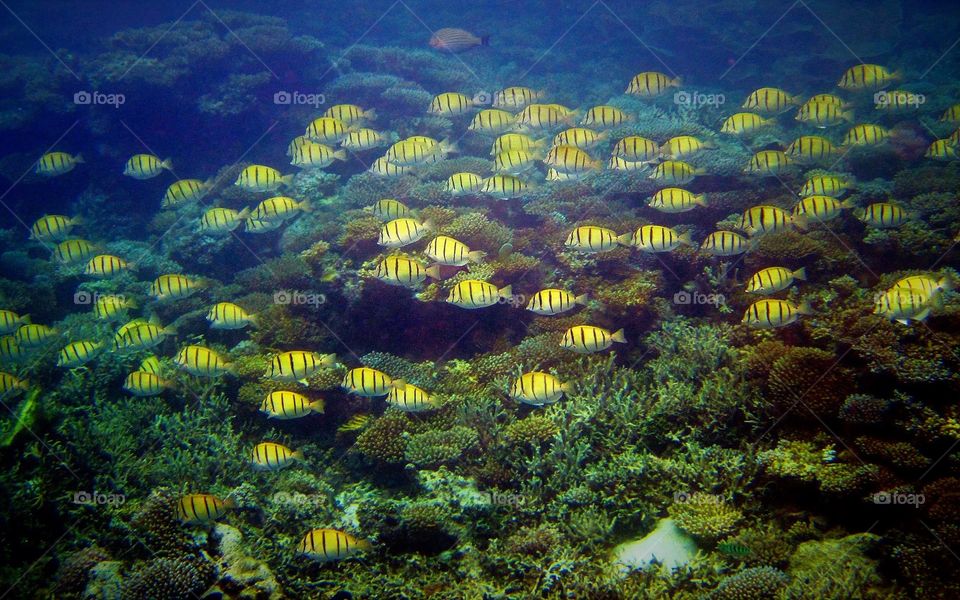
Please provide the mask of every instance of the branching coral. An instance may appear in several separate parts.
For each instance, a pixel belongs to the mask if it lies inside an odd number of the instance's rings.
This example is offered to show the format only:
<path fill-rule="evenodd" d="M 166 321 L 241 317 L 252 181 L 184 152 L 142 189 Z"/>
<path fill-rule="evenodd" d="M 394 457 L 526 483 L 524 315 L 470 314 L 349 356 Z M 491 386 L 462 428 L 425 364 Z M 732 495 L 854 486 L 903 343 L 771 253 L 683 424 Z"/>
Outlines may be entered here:
<path fill-rule="evenodd" d="M 743 517 L 741 511 L 717 496 L 700 492 L 695 492 L 679 502 L 673 503 L 669 509 L 669 513 L 679 527 L 693 536 L 709 540 L 715 540 L 732 532 Z"/>

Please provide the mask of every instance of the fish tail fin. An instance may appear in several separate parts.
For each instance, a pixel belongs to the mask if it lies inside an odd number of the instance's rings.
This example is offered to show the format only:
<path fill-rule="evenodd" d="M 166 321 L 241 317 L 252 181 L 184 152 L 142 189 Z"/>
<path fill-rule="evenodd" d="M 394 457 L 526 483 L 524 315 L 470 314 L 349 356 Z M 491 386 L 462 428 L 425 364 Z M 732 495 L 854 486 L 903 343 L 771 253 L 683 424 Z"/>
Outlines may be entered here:
<path fill-rule="evenodd" d="M 224 498 L 222 506 L 226 509 L 233 509 L 237 507 L 236 503 L 234 499 L 230 497 Z"/>
<path fill-rule="evenodd" d="M 309 199 L 305 199 L 299 203 L 299 208 L 304 212 L 311 212 L 313 209 L 313 205 Z"/>
<path fill-rule="evenodd" d="M 953 282 L 949 276 L 943 276 L 938 282 L 938 287 L 943 291 L 949 291 L 953 289 Z"/>
<path fill-rule="evenodd" d="M 139 270 L 139 266 L 137 263 L 133 262 L 128 262 L 127 265 L 127 269 L 135 272 Z"/>
<path fill-rule="evenodd" d="M 249 217 L 250 213 L 250 207 L 244 207 L 237 215 L 238 220 L 245 220 Z"/>
<path fill-rule="evenodd" d="M 75 216 L 70 219 L 70 224 L 76 226 L 80 226 L 85 224 L 85 219 L 81 216 Z"/>
<path fill-rule="evenodd" d="M 77 164 L 81 164 L 85 163 L 85 161 L 81 153 L 77 153 L 77 154 L 73 156 L 73 162 Z"/>
<path fill-rule="evenodd" d="M 810 315 L 814 314 L 812 307 L 808 300 L 803 300 L 797 309 L 797 312 L 802 315 Z"/>
<path fill-rule="evenodd" d="M 903 79 L 903 73 L 902 69 L 898 69 L 896 70 L 890 74 L 890 79 L 893 80 L 898 81 Z"/>
<path fill-rule="evenodd" d="M 284 185 L 288 187 L 292 186 L 295 174 L 290 174 L 281 176 L 280 180 L 282 185 Z"/>
<path fill-rule="evenodd" d="M 472 251 L 467 254 L 467 257 L 470 262 L 478 263 L 482 261 L 486 255 L 486 252 L 478 250 Z"/>
<path fill-rule="evenodd" d="M 854 123 L 854 115 L 852 110 L 845 110 L 840 113 L 841 119 L 850 123 Z"/>
<path fill-rule="evenodd" d="M 806 280 L 807 278 L 805 267 L 802 267 L 792 272 L 792 277 L 796 279 L 802 280 Z"/>
<path fill-rule="evenodd" d="M 808 222 L 806 218 L 802 215 L 797 215 L 792 217 L 792 222 L 794 226 L 801 230 L 806 230 L 808 227 Z"/>
<path fill-rule="evenodd" d="M 248 322 L 254 327 L 259 327 L 259 316 L 256 314 L 249 314 L 248 317 Z"/>
<path fill-rule="evenodd" d="M 369 551 L 372 549 L 373 545 L 371 541 L 367 539 L 356 539 L 356 549 L 363 551 Z"/>
<path fill-rule="evenodd" d="M 709 204 L 706 198 L 706 194 L 701 194 L 693 197 L 693 202 L 697 205 L 703 207 L 709 207 Z"/>
<path fill-rule="evenodd" d="M 490 45 L 490 41 L 491 35 L 487 35 L 481 36 L 480 41 L 480 45 L 483 46 L 488 46 Z"/>
<path fill-rule="evenodd" d="M 848 198 L 844 200 L 840 203 L 840 207 L 844 209 L 854 209 L 858 208 L 857 204 L 853 200 Z"/>
<path fill-rule="evenodd" d="M 432 279 L 437 279 L 438 281 L 441 277 L 440 270 L 440 264 L 435 264 L 426 268 L 425 271 L 426 275 Z"/>
<path fill-rule="evenodd" d="M 306 458 L 302 450 L 296 450 L 291 453 L 291 458 L 295 460 L 302 461 Z"/>
<path fill-rule="evenodd" d="M 671 79 L 668 83 L 668 87 L 679 87 L 682 85 L 683 81 L 682 82 L 682 77 L 678 76 Z"/>
<path fill-rule="evenodd" d="M 362 117 L 368 120 L 376 120 L 377 118 L 377 113 L 375 109 L 370 109 L 365 111 L 364 111 Z"/>
<path fill-rule="evenodd" d="M 327 367 L 329 368 L 336 367 L 338 364 L 337 358 L 335 354 L 327 354 L 322 357 L 320 361 L 321 366 Z"/>
<path fill-rule="evenodd" d="M 623 343 L 627 343 L 627 339 L 626 339 L 624 330 L 621 328 L 612 334 L 611 338 L 613 342 Z"/>
<path fill-rule="evenodd" d="M 309 407 L 311 411 L 316 413 L 323 414 L 325 409 L 325 404 L 323 399 L 319 399 L 309 403 Z"/>
<path fill-rule="evenodd" d="M 161 168 L 169 170 L 172 170 L 173 167 L 172 158 L 167 158 L 161 162 Z"/>
<path fill-rule="evenodd" d="M 342 161 L 346 161 L 348 158 L 346 150 L 340 149 L 332 153 L 332 157 L 336 160 Z"/>
<path fill-rule="evenodd" d="M 691 233 L 688 231 L 679 234 L 678 239 L 681 243 L 686 245 L 693 246 L 693 242 L 691 238 Z"/>
<path fill-rule="evenodd" d="M 31 318 L 30 314 L 25 314 L 20 316 L 20 324 L 31 324 Z"/>
<path fill-rule="evenodd" d="M 393 389 L 403 390 L 406 387 L 407 383 L 404 379 L 393 379 L 389 387 Z"/>
<path fill-rule="evenodd" d="M 616 241 L 620 244 L 624 246 L 633 247 L 633 236 L 631 233 L 627 233 L 617 236 Z"/>
<path fill-rule="evenodd" d="M 436 226 L 433 220 L 432 219 L 428 219 L 422 223 L 422 227 L 428 231 L 434 231 L 436 230 Z"/>
<path fill-rule="evenodd" d="M 582 294 L 574 297 L 574 303 L 585 306 L 589 303 L 589 298 L 588 294 Z"/>
<path fill-rule="evenodd" d="M 498 292 L 499 297 L 508 300 L 513 297 L 512 290 L 512 285 L 508 285 L 503 288 L 499 289 Z"/>
<path fill-rule="evenodd" d="M 572 382 L 564 382 L 566 383 L 562 383 L 560 387 L 561 391 L 565 393 L 569 393 L 574 391 L 574 383 Z"/>
<path fill-rule="evenodd" d="M 439 147 L 440 151 L 443 155 L 454 153 L 458 153 L 459 151 L 456 141 L 450 141 L 449 138 L 445 138 L 439 143 Z"/>
<path fill-rule="evenodd" d="M 175 325 L 172 324 L 162 328 L 161 333 L 165 334 L 166 335 L 176 335 L 177 331 L 177 329 Z"/>

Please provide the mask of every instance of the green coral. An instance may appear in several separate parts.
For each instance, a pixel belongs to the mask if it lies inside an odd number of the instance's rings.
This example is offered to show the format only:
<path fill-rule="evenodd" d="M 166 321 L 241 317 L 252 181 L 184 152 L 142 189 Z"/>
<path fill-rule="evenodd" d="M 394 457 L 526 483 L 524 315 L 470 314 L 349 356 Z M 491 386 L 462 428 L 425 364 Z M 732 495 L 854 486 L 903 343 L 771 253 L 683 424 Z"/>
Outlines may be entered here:
<path fill-rule="evenodd" d="M 763 600 L 776 597 L 779 592 L 787 585 L 789 578 L 785 573 L 773 567 L 751 567 L 743 570 L 722 580 L 719 586 L 707 597 L 713 600 Z"/>
<path fill-rule="evenodd" d="M 724 500 L 717 496 L 700 492 L 695 492 L 682 501 L 673 503 L 670 507 L 668 512 L 680 528 L 695 537 L 710 540 L 715 540 L 732 532 L 743 517 L 742 512 L 737 508 L 728 504 Z"/>
<path fill-rule="evenodd" d="M 878 572 L 878 562 L 867 554 L 881 540 L 878 535 L 867 533 L 860 533 L 841 538 L 822 540 L 814 540 L 802 543 L 791 558 L 787 572 L 791 579 L 785 591 L 787 598 L 818 600 L 825 598 L 878 598 L 888 597 L 881 588 L 882 580 Z"/>
<path fill-rule="evenodd" d="M 404 453 L 405 460 L 419 467 L 434 467 L 440 464 L 455 461 L 478 442 L 478 434 L 476 430 L 463 426 L 455 426 L 447 429 L 431 430 L 409 436 Z"/>

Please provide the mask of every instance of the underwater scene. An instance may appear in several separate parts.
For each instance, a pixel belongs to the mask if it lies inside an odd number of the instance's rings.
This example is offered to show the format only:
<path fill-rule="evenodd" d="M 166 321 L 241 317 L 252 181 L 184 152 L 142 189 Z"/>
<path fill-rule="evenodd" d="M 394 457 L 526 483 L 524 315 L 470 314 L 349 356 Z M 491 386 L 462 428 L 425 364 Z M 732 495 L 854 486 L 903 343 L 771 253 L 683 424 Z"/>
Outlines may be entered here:
<path fill-rule="evenodd" d="M 1 0 L 0 28 L 0 599 L 466 599 L 957 599 L 960 589 L 960 5 L 947 1 L 437 0 L 89 2 Z"/>

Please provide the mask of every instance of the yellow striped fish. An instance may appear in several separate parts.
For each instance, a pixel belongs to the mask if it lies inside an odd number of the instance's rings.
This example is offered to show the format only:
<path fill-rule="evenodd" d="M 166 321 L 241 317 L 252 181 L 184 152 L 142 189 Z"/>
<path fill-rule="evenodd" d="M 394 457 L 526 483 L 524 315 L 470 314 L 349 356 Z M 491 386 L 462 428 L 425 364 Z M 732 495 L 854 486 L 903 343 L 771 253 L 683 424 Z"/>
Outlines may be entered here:
<path fill-rule="evenodd" d="M 796 321 L 800 315 L 808 315 L 813 314 L 809 304 L 804 302 L 797 306 L 785 300 L 773 299 L 763 299 L 755 302 L 749 306 L 744 315 L 742 322 L 757 328 L 774 328 L 788 325 Z"/>
<path fill-rule="evenodd" d="M 322 116 L 336 119 L 348 125 L 368 121 L 374 121 L 377 117 L 377 112 L 373 109 L 365 110 L 359 106 L 351 104 L 338 104 L 332 106 L 325 111 Z"/>
<path fill-rule="evenodd" d="M 892 288 L 876 298 L 874 313 L 907 325 L 915 321 L 923 321 L 928 317 L 931 311 L 931 297 L 923 291 L 915 288 Z"/>
<path fill-rule="evenodd" d="M 494 159 L 494 172 L 515 175 L 523 173 L 534 167 L 538 156 L 529 151 L 519 150 L 510 150 L 498 154 Z"/>
<path fill-rule="evenodd" d="M 137 304 L 134 300 L 129 299 L 122 295 L 98 295 L 94 304 L 93 310 L 96 317 L 104 320 L 111 319 L 120 315 L 127 309 L 136 308 Z"/>
<path fill-rule="evenodd" d="M 855 210 L 854 213 L 858 219 L 871 226 L 878 228 L 893 228 L 898 227 L 908 220 L 909 217 L 906 211 L 898 205 L 888 202 L 872 203 L 864 208 Z"/>
<path fill-rule="evenodd" d="M 940 160 L 954 160 L 958 158 L 956 143 L 950 139 L 939 139 L 932 142 L 925 152 L 924 157 Z"/>
<path fill-rule="evenodd" d="M 565 290 L 553 288 L 548 288 L 539 291 L 533 295 L 527 305 L 526 309 L 536 314 L 546 316 L 553 316 L 571 310 L 577 305 L 587 306 L 589 300 L 587 294 L 577 295 Z"/>
<path fill-rule="evenodd" d="M 843 89 L 852 91 L 870 89 L 877 89 L 882 88 L 897 80 L 901 79 L 902 75 L 899 71 L 890 72 L 889 70 L 882 66 L 874 64 L 858 64 L 846 70 L 839 81 L 837 86 Z"/>
<path fill-rule="evenodd" d="M 174 362 L 185 371 L 196 376 L 214 377 L 226 373 L 235 373 L 235 366 L 219 353 L 203 346 L 195 345 L 186 345 L 179 351 Z"/>
<path fill-rule="evenodd" d="M 598 170 L 602 168 L 602 163 L 594 159 L 586 152 L 579 148 L 571 146 L 555 146 L 550 149 L 543 161 L 543 163 L 561 172 L 568 173 L 581 173 Z"/>
<path fill-rule="evenodd" d="M 308 384 L 307 379 L 313 375 L 322 368 L 334 368 L 337 364 L 336 356 L 332 354 L 320 354 L 315 352 L 295 350 L 283 352 L 274 357 L 263 377 L 279 381 L 298 382 L 304 385 Z"/>
<path fill-rule="evenodd" d="M 26 323 L 19 326 L 14 334 L 14 338 L 17 344 L 22 348 L 27 348 L 36 346 L 57 335 L 58 331 L 54 328 L 40 324 Z"/>
<path fill-rule="evenodd" d="M 378 238 L 378 245 L 390 248 L 399 248 L 416 242 L 423 238 L 427 233 L 435 229 L 434 224 L 429 220 L 422 222 L 415 219 L 405 217 L 392 220 L 386 223 L 381 227 Z"/>
<path fill-rule="evenodd" d="M 448 92 L 437 95 L 432 99 L 427 112 L 430 114 L 449 117 L 453 117 L 461 115 L 471 110 L 474 104 L 471 98 L 463 94 L 455 92 Z"/>
<path fill-rule="evenodd" d="M 325 168 L 334 162 L 334 160 L 343 161 L 347 160 L 347 155 L 346 150 L 342 149 L 337 150 L 325 144 L 314 142 L 307 142 L 294 149 L 291 158 L 291 165 L 301 168 Z"/>
<path fill-rule="evenodd" d="M 212 186 L 212 181 L 205 182 L 198 179 L 181 179 L 169 185 L 161 201 L 161 208 L 169 209 L 177 207 L 189 202 L 200 201 Z"/>
<path fill-rule="evenodd" d="M 754 154 L 749 161 L 743 171 L 748 174 L 768 175 L 775 176 L 787 170 L 793 162 L 792 158 L 782 151 L 776 150 L 763 150 Z"/>
<path fill-rule="evenodd" d="M 14 332 L 22 325 L 30 323 L 30 315 L 20 315 L 17 313 L 3 308 L 0 312 L 0 334 L 6 335 Z"/>
<path fill-rule="evenodd" d="M 130 373 L 125 379 L 123 387 L 127 392 L 139 397 L 148 397 L 158 395 L 167 389 L 174 389 L 173 383 L 160 377 L 160 376 L 154 373 L 139 370 Z"/>
<path fill-rule="evenodd" d="M 280 220 L 269 220 L 251 219 L 249 218 L 244 221 L 244 228 L 247 233 L 266 233 L 278 229 L 284 222 Z"/>
<path fill-rule="evenodd" d="M 59 351 L 57 366 L 62 367 L 71 368 L 80 366 L 95 358 L 98 353 L 103 347 L 102 343 L 89 340 L 72 342 Z"/>
<path fill-rule="evenodd" d="M 496 92 L 493 97 L 493 107 L 509 110 L 520 110 L 544 96 L 544 91 L 536 91 L 528 87 L 516 86 L 512 86 Z"/>
<path fill-rule="evenodd" d="M 0 337 L 0 357 L 8 361 L 14 361 L 20 358 L 24 355 L 23 350 L 21 349 L 14 336 L 10 335 Z"/>
<path fill-rule="evenodd" d="M 508 199 L 518 197 L 524 194 L 530 187 L 526 182 L 512 175 L 504 174 L 496 174 L 483 181 L 481 192 L 502 199 Z"/>
<path fill-rule="evenodd" d="M 520 132 L 534 131 L 551 129 L 563 124 L 572 125 L 576 113 L 566 112 L 556 106 L 541 104 L 529 104 L 515 116 L 515 125 Z"/>
<path fill-rule="evenodd" d="M 150 324 L 150 321 L 143 318 L 136 318 L 120 326 L 117 331 L 114 339 L 116 343 L 124 336 L 126 332 L 136 327 L 141 325 Z"/>
<path fill-rule="evenodd" d="M 593 125 L 603 128 L 607 128 L 619 126 L 632 119 L 630 116 L 621 110 L 609 105 L 600 105 L 589 108 L 579 124 L 589 126 Z"/>
<path fill-rule="evenodd" d="M 660 156 L 660 147 L 653 141 L 637 135 L 633 135 L 624 138 L 618 141 L 613 148 L 612 152 L 612 156 L 619 157 L 631 162 L 644 161 L 654 161 Z"/>
<path fill-rule="evenodd" d="M 391 405 L 405 412 L 421 412 L 435 409 L 440 406 L 438 400 L 419 387 L 408 383 L 403 386 L 392 387 L 387 395 L 386 402 Z"/>
<path fill-rule="evenodd" d="M 0 396 L 4 396 L 12 392 L 19 390 L 28 390 L 29 386 L 28 382 L 6 372 L 0 372 Z"/>
<path fill-rule="evenodd" d="M 491 149 L 490 155 L 494 156 L 502 152 L 512 150 L 521 150 L 534 151 L 542 148 L 546 145 L 544 140 L 535 140 L 527 135 L 519 133 L 507 133 L 498 137 L 494 142 Z"/>
<path fill-rule="evenodd" d="M 792 142 L 786 149 L 784 153 L 791 158 L 803 161 L 814 161 L 833 158 L 838 153 L 838 149 L 833 145 L 831 141 L 821 136 L 800 136 Z"/>
<path fill-rule="evenodd" d="M 573 383 L 562 383 L 556 376 L 548 373 L 534 371 L 522 374 L 514 382 L 511 388 L 511 397 L 521 402 L 535 406 L 541 406 L 555 403 L 561 399 L 564 394 L 573 391 Z"/>
<path fill-rule="evenodd" d="M 563 335 L 560 346 L 578 353 L 584 354 L 602 351 L 611 347 L 614 342 L 621 343 L 627 343 L 623 328 L 612 333 L 608 330 L 600 327 L 585 325 L 570 327 Z"/>
<path fill-rule="evenodd" d="M 685 135 L 672 137 L 660 147 L 660 155 L 662 158 L 675 159 L 685 158 L 705 149 L 712 149 L 716 147 L 715 143 L 709 140 L 703 141 L 693 136 Z"/>
<path fill-rule="evenodd" d="M 814 195 L 801 199 L 795 206 L 793 210 L 793 216 L 799 216 L 808 222 L 811 217 L 820 222 L 831 220 L 840 215 L 842 209 L 856 208 L 856 204 L 850 200 L 840 201 L 830 196 L 818 195 Z"/>
<path fill-rule="evenodd" d="M 44 215 L 32 224 L 30 238 L 42 242 L 57 242 L 65 240 L 69 235 L 74 227 L 83 223 L 82 217 L 69 217 L 62 215 Z"/>
<path fill-rule="evenodd" d="M 91 275 L 100 277 L 105 276 L 111 276 L 126 270 L 136 270 L 136 265 L 116 256 L 107 254 L 100 254 L 90 259 L 87 263 L 84 271 L 86 275 Z"/>
<path fill-rule="evenodd" d="M 48 152 L 41 157 L 37 162 L 35 172 L 40 175 L 50 177 L 61 175 L 73 170 L 77 164 L 81 164 L 85 162 L 81 154 L 72 155 L 62 152 Z"/>
<path fill-rule="evenodd" d="M 779 113 L 793 105 L 797 105 L 801 104 L 799 97 L 791 95 L 779 88 L 765 87 L 756 90 L 749 95 L 743 103 L 742 108 L 750 110 L 756 110 L 769 113 Z"/>
<path fill-rule="evenodd" d="M 587 172 L 581 173 L 565 173 L 549 167 L 546 176 L 546 181 L 576 181 L 584 178 L 588 174 Z"/>
<path fill-rule="evenodd" d="M 649 177 L 649 179 L 657 180 L 667 184 L 678 185 L 683 185 L 689 183 L 698 175 L 705 174 L 705 170 L 700 168 L 695 167 L 686 162 L 673 160 L 666 160 L 656 165 Z"/>
<path fill-rule="evenodd" d="M 372 545 L 368 540 L 360 539 L 338 530 L 322 528 L 310 530 L 298 544 L 297 553 L 321 562 L 331 562 L 341 560 L 352 556 L 359 552 L 371 550 Z"/>
<path fill-rule="evenodd" d="M 782 267 L 770 267 L 761 270 L 754 274 L 749 280 L 746 287 L 746 292 L 750 293 L 769 294 L 775 293 L 787 288 L 796 280 L 806 280 L 806 273 L 805 268 L 794 270 Z"/>
<path fill-rule="evenodd" d="M 881 144 L 890 137 L 890 130 L 874 124 L 858 124 L 851 128 L 845 136 L 844 143 L 845 146 L 865 146 Z"/>
<path fill-rule="evenodd" d="M 951 106 L 940 116 L 939 121 L 949 123 L 956 123 L 960 122 L 960 103 Z"/>
<path fill-rule="evenodd" d="M 154 347 L 160 344 L 167 336 L 176 334 L 175 328 L 171 326 L 164 327 L 154 323 L 141 323 L 132 327 L 124 328 L 116 334 L 114 342 L 116 350 L 126 350 L 137 351 Z"/>
<path fill-rule="evenodd" d="M 260 407 L 260 412 L 265 413 L 269 417 L 283 420 L 300 418 L 313 413 L 320 414 L 324 413 L 324 403 L 323 399 L 313 400 L 301 394 L 290 391 L 275 391 L 267 394 Z"/>
<path fill-rule="evenodd" d="M 694 246 L 689 231 L 679 234 L 671 228 L 658 225 L 643 225 L 631 234 L 624 234 L 617 239 L 621 244 L 633 247 L 648 252 L 658 253 L 671 251 L 682 245 L 680 244 Z"/>
<path fill-rule="evenodd" d="M 356 130 L 348 132 L 347 136 L 341 141 L 341 147 L 354 152 L 364 151 L 383 146 L 391 142 L 391 134 L 366 128 L 361 128 Z"/>
<path fill-rule="evenodd" d="M 406 382 L 402 380 L 395 380 L 381 371 L 368 367 L 359 367 L 350 370 L 346 373 L 341 383 L 341 388 L 350 393 L 364 397 L 375 397 L 387 395 L 391 389 L 405 386 Z"/>
<path fill-rule="evenodd" d="M 686 212 L 693 209 L 697 206 L 707 207 L 708 203 L 704 194 L 696 195 L 684 189 L 683 188 L 664 188 L 656 192 L 650 199 L 648 203 L 650 207 L 665 213 L 679 213 Z"/>
<path fill-rule="evenodd" d="M 352 416 L 344 423 L 337 428 L 337 433 L 341 433 L 357 431 L 362 429 L 370 422 L 371 418 L 369 414 L 357 414 Z"/>
<path fill-rule="evenodd" d="M 891 289 L 900 289 L 907 288 L 922 292 L 929 298 L 933 299 L 939 296 L 944 291 L 953 289 L 953 283 L 947 275 L 937 279 L 928 275 L 915 275 L 903 278 L 899 280 L 893 285 Z"/>
<path fill-rule="evenodd" d="M 70 264 L 80 261 L 87 260 L 97 251 L 99 247 L 84 239 L 71 239 L 58 243 L 53 249 L 53 257 L 62 264 Z"/>
<path fill-rule="evenodd" d="M 474 309 L 488 307 L 498 303 L 502 300 L 512 301 L 512 286 L 507 286 L 499 289 L 494 285 L 488 282 L 470 279 L 461 281 L 450 289 L 446 302 L 465 309 Z"/>
<path fill-rule="evenodd" d="M 487 254 L 481 250 L 473 251 L 465 244 L 451 237 L 440 235 L 431 240 L 427 246 L 424 252 L 427 256 L 441 265 L 454 266 L 463 266 L 470 262 L 475 263 L 479 263 Z"/>
<path fill-rule="evenodd" d="M 244 220 L 248 218 L 250 211 L 249 206 L 239 211 L 230 208 L 220 207 L 215 207 L 205 211 L 201 217 L 199 231 L 207 233 L 226 233 L 235 230 Z"/>
<path fill-rule="evenodd" d="M 482 190 L 484 181 L 482 177 L 474 173 L 466 172 L 458 172 L 450 176 L 446 181 L 444 185 L 444 190 L 448 193 L 455 195 L 475 194 Z"/>
<path fill-rule="evenodd" d="M 801 106 L 795 118 L 798 121 L 811 124 L 819 128 L 824 128 L 838 124 L 844 121 L 849 122 L 853 121 L 854 116 L 852 111 L 845 110 L 833 103 L 808 101 Z"/>
<path fill-rule="evenodd" d="M 406 139 L 392 144 L 386 154 L 387 160 L 394 164 L 405 167 L 412 167 L 437 162 L 446 158 L 448 154 L 457 152 L 456 144 L 446 139 L 431 145 L 422 143 L 416 140 Z"/>
<path fill-rule="evenodd" d="M 847 190 L 855 186 L 845 178 L 834 176 L 816 176 L 807 180 L 803 185 L 799 193 L 800 197 L 807 197 L 815 195 L 824 195 L 834 197 L 839 197 Z"/>
<path fill-rule="evenodd" d="M 257 326 L 257 316 L 246 312 L 242 307 L 230 302 L 219 302 L 212 307 L 207 314 L 206 318 L 212 329 L 230 330 L 241 329 L 248 325 Z"/>
<path fill-rule="evenodd" d="M 384 156 L 377 159 L 370 167 L 367 172 L 380 176 L 387 177 L 397 177 L 413 173 L 413 167 L 406 167 L 395 164 L 389 161 L 387 157 Z"/>
<path fill-rule="evenodd" d="M 409 207 L 395 199 L 386 198 L 379 200 L 369 207 L 364 208 L 378 218 L 384 220 L 391 220 L 408 216 L 411 212 Z"/>
<path fill-rule="evenodd" d="M 208 282 L 197 278 L 193 278 L 180 274 L 164 274 L 159 276 L 151 283 L 150 294 L 158 300 L 162 300 L 187 297 L 198 290 L 208 287 Z"/>
<path fill-rule="evenodd" d="M 651 161 L 629 161 L 621 157 L 613 156 L 608 163 L 607 166 L 610 170 L 619 171 L 643 171 L 649 168 L 650 165 L 655 163 Z M 581 176 L 586 173 L 580 173 Z"/>
<path fill-rule="evenodd" d="M 605 252 L 613 250 L 617 247 L 618 239 L 617 233 L 609 229 L 597 226 L 580 226 L 573 229 L 568 235 L 564 243 L 565 247 L 587 253 L 596 253 Z"/>
<path fill-rule="evenodd" d="M 154 355 L 150 355 L 142 360 L 138 368 L 141 371 L 158 375 L 161 373 L 162 367 L 159 359 Z"/>
<path fill-rule="evenodd" d="M 755 235 L 782 231 L 792 226 L 805 229 L 806 223 L 803 217 L 794 215 L 778 207 L 770 205 L 758 205 L 747 209 L 742 214 L 737 227 L 751 235 Z"/>
<path fill-rule="evenodd" d="M 179 520 L 186 524 L 202 524 L 211 522 L 225 515 L 227 511 L 235 507 L 234 501 L 228 498 L 224 500 L 210 494 L 188 494 L 179 498 L 177 506 L 177 515 Z"/>
<path fill-rule="evenodd" d="M 251 462 L 253 467 L 257 470 L 279 470 L 290 465 L 295 461 L 304 460 L 304 454 L 300 451 L 295 451 L 281 444 L 270 442 L 261 442 L 254 447 L 251 453 Z"/>
<path fill-rule="evenodd" d="M 826 93 L 821 93 L 810 97 L 805 103 L 816 104 L 814 103 L 832 104 L 842 109 L 846 109 L 850 107 L 850 104 L 840 97 L 834 94 Z"/>
<path fill-rule="evenodd" d="M 158 176 L 164 169 L 169 170 L 173 169 L 171 159 L 162 160 L 156 156 L 149 154 L 136 154 L 129 159 L 126 163 L 122 174 L 140 180 L 146 180 Z"/>
<path fill-rule="evenodd" d="M 625 93 L 645 97 L 654 97 L 664 93 L 669 87 L 680 87 L 681 81 L 680 77 L 672 78 L 660 72 L 649 71 L 639 73 L 633 77 L 626 88 Z"/>
<path fill-rule="evenodd" d="M 751 249 L 754 243 L 739 234 L 729 231 L 721 230 L 712 233 L 703 241 L 700 247 L 700 251 L 717 256 L 732 256 L 744 253 Z"/>
<path fill-rule="evenodd" d="M 293 184 L 294 174 L 282 175 L 278 170 L 267 166 L 254 164 L 248 166 L 242 170 L 234 184 L 244 190 L 254 192 L 268 192 L 273 191 L 282 186 L 290 186 Z"/>
<path fill-rule="evenodd" d="M 306 135 L 302 135 L 294 138 L 289 144 L 286 153 L 288 157 L 292 156 L 296 150 L 296 148 L 304 144 L 310 143 L 312 141 Z"/>
<path fill-rule="evenodd" d="M 282 221 L 291 218 L 301 211 L 309 213 L 312 209 L 309 199 L 298 202 L 292 198 L 284 196 L 276 196 L 261 201 L 250 215 L 250 219 L 255 220 L 273 221 L 278 220 Z"/>
<path fill-rule="evenodd" d="M 736 113 L 723 121 L 720 132 L 738 135 L 752 132 L 762 127 L 769 126 L 776 122 L 772 119 L 767 119 L 753 113 Z"/>
<path fill-rule="evenodd" d="M 440 279 L 440 270 L 438 265 L 426 266 L 418 261 L 402 255 L 389 255 L 378 263 L 375 270 L 375 277 L 388 284 L 412 288 L 420 287 L 427 277 L 434 279 Z"/>
<path fill-rule="evenodd" d="M 580 127 L 574 127 L 561 131 L 555 135 L 552 142 L 552 146 L 571 146 L 579 148 L 583 150 L 589 150 L 601 141 L 605 140 L 608 134 L 607 132 L 597 132 L 591 129 Z"/>
<path fill-rule="evenodd" d="M 513 114 L 504 110 L 494 108 L 482 110 L 476 114 L 468 127 L 468 130 L 491 135 L 499 135 L 512 129 L 515 124 L 515 118 Z"/>
<path fill-rule="evenodd" d="M 331 146 L 339 144 L 348 134 L 350 129 L 343 121 L 332 117 L 319 117 L 311 122 L 305 130 L 304 137 L 312 141 L 326 144 Z"/>

